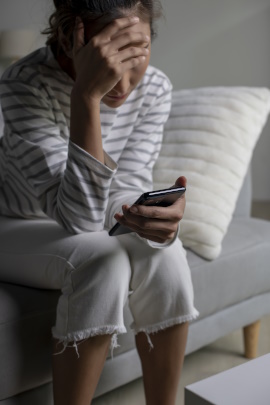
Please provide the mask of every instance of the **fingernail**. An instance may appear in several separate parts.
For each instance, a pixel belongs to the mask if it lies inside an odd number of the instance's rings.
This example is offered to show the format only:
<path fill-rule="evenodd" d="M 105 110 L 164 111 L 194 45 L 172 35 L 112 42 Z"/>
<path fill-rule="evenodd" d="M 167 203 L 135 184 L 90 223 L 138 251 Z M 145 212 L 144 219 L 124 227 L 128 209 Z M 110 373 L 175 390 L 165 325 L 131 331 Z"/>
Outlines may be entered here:
<path fill-rule="evenodd" d="M 130 212 L 135 214 L 138 213 L 138 208 L 134 206 L 133 205 L 130 209 Z"/>
<path fill-rule="evenodd" d="M 131 22 L 139 22 L 139 18 L 137 16 L 133 16 L 130 18 Z"/>

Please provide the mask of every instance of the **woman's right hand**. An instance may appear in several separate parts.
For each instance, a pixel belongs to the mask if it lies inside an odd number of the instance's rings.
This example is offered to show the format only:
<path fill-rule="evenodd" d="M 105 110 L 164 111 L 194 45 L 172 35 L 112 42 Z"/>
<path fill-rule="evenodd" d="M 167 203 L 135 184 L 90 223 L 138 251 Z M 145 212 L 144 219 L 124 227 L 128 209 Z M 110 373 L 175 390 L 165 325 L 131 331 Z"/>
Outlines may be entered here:
<path fill-rule="evenodd" d="M 85 45 L 85 28 L 83 22 L 77 18 L 74 34 L 74 41 L 72 54 L 74 66 L 76 74 L 75 88 L 79 89 L 80 94 L 90 100 L 95 101 L 100 101 L 104 95 L 108 93 L 118 82 L 126 71 L 135 67 L 144 62 L 149 52 L 145 47 L 150 42 L 150 38 L 142 33 L 132 31 L 127 29 L 140 22 L 137 17 L 126 17 L 115 20 L 95 35 Z"/>

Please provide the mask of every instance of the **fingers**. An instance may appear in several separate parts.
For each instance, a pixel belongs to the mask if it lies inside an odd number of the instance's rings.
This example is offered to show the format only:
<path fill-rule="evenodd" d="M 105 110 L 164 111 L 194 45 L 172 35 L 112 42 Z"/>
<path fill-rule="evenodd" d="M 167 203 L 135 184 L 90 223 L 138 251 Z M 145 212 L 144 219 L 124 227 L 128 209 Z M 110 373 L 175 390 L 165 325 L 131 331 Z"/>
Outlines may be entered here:
<path fill-rule="evenodd" d="M 131 206 L 128 210 L 126 208 L 125 212 L 128 214 L 131 214 L 146 218 L 153 219 L 172 221 L 180 221 L 183 217 L 185 206 L 185 196 L 183 195 L 177 199 L 173 204 L 167 207 L 155 206 L 135 205 Z"/>
<path fill-rule="evenodd" d="M 138 23 L 139 23 L 139 18 L 135 16 L 129 16 L 131 17 L 120 18 L 115 20 L 102 30 L 101 36 L 109 41 L 119 34 L 119 31 L 132 26 Z"/>
<path fill-rule="evenodd" d="M 146 46 L 148 45 L 150 41 L 150 36 L 146 35 L 143 33 L 127 31 L 118 36 L 114 39 L 111 39 L 111 43 L 113 47 L 114 46 L 117 51 L 131 44 L 140 44 L 141 47 L 143 43 L 145 47 Z"/>
<path fill-rule="evenodd" d="M 130 206 L 123 206 L 123 215 L 119 214 L 115 214 L 115 219 L 123 225 L 130 228 L 140 236 L 147 239 L 160 243 L 163 243 L 174 238 L 177 231 L 179 223 L 183 217 L 186 202 L 185 198 L 185 194 L 184 194 L 176 200 L 171 206 L 166 207 L 137 205 Z M 175 180 L 175 186 L 186 187 L 187 181 L 184 175 Z"/>
<path fill-rule="evenodd" d="M 124 72 L 137 66 L 140 64 L 144 63 L 149 53 L 149 50 L 141 46 L 129 46 L 119 51 L 114 49 L 116 44 L 110 43 L 105 45 L 99 44 L 95 44 L 95 49 L 98 55 L 100 66 L 104 66 L 109 72 L 111 77 L 114 77 L 120 79 L 124 73 Z"/>
<path fill-rule="evenodd" d="M 180 186 L 180 187 L 182 186 L 186 188 L 187 182 L 187 180 L 185 176 L 182 176 L 178 178 L 175 183 L 175 186 Z"/>
<path fill-rule="evenodd" d="M 130 228 L 132 231 L 137 233 L 140 237 L 148 239 L 159 243 L 163 243 L 166 241 L 171 240 L 175 237 L 175 233 L 178 227 L 177 226 L 173 228 L 168 226 L 163 228 L 165 230 L 160 229 L 160 222 L 158 225 L 156 230 L 153 226 L 153 222 L 147 226 L 147 223 L 141 224 L 128 220 L 126 216 L 121 214 L 116 214 L 115 217 L 119 223 L 126 227 Z"/>
<path fill-rule="evenodd" d="M 149 50 L 144 48 L 136 47 L 129 47 L 115 55 L 112 59 L 115 59 L 115 63 L 118 64 L 126 63 L 128 61 L 135 58 L 135 59 L 141 57 L 141 61 L 140 59 L 139 62 L 143 62 L 147 56 L 149 52 Z M 133 67 L 134 62 L 135 61 L 131 62 Z M 128 66 L 123 67 L 126 69 L 127 67 Z"/>
<path fill-rule="evenodd" d="M 136 52 L 134 48 L 143 49 L 143 55 L 147 55 L 149 52 L 146 47 L 150 42 L 150 37 L 144 33 L 131 31 L 123 31 L 120 27 L 128 27 L 135 24 L 130 24 L 131 18 L 123 18 L 114 21 L 105 28 L 97 35 L 91 38 L 90 42 L 93 48 L 100 49 L 100 54 L 109 57 L 116 54 L 121 53 L 126 49 L 131 49 L 131 53 L 121 60 L 133 57 L 132 52 Z M 117 35 L 112 36 L 108 35 L 108 31 L 112 30 L 117 29 Z"/>
<path fill-rule="evenodd" d="M 107 44 L 111 42 L 115 48 L 115 51 L 117 51 L 121 48 L 126 46 L 132 43 L 149 43 L 150 39 L 149 37 L 142 33 L 132 32 L 134 33 L 128 32 L 121 34 L 121 30 L 125 28 L 131 27 L 139 22 L 139 17 L 128 17 L 126 18 L 121 18 L 115 20 L 102 30 L 95 38 L 94 43 L 103 44 Z M 73 34 L 74 46 L 74 51 L 77 52 L 81 47 L 85 45 L 84 36 L 84 24 L 80 17 L 76 17 L 75 29 Z"/>
<path fill-rule="evenodd" d="M 157 241 L 157 239 L 164 241 L 173 239 L 178 228 L 178 222 L 182 219 L 184 208 L 184 202 L 179 199 L 174 205 L 174 208 L 170 207 L 155 207 L 133 206 L 134 207 L 123 206 L 123 215 L 119 214 L 115 214 L 115 219 L 123 225 L 130 228 L 139 235 L 148 239 Z M 132 208 L 136 208 L 138 209 L 137 213 L 132 213 Z"/>
<path fill-rule="evenodd" d="M 101 57 L 107 60 L 117 64 L 123 63 L 128 60 L 133 58 L 137 58 L 142 56 L 146 57 L 149 53 L 149 49 L 147 49 L 147 46 L 150 42 L 150 37 L 144 34 L 136 32 L 125 32 L 117 37 L 116 39 L 111 40 L 107 43 L 103 42 L 100 36 L 93 37 L 90 42 L 94 49 L 98 50 Z M 137 62 L 139 62 L 146 60 L 143 58 Z M 133 60 L 131 68 L 135 65 Z"/>
<path fill-rule="evenodd" d="M 127 70 L 134 68 L 140 64 L 144 63 L 146 58 L 145 56 L 137 56 L 126 60 L 122 62 L 123 67 L 122 70 L 122 74 Z"/>
<path fill-rule="evenodd" d="M 146 58 L 150 51 L 146 48 L 148 43 L 150 43 L 150 38 L 138 30 L 124 29 L 130 27 L 139 22 L 139 18 L 128 17 L 115 20 L 89 39 L 87 39 L 88 29 L 84 24 L 80 18 L 77 18 L 73 35 L 73 43 L 72 54 L 74 66 L 76 74 L 76 83 L 85 93 L 93 99 L 99 100 L 118 83 L 121 78 L 126 71 L 146 62 Z"/>

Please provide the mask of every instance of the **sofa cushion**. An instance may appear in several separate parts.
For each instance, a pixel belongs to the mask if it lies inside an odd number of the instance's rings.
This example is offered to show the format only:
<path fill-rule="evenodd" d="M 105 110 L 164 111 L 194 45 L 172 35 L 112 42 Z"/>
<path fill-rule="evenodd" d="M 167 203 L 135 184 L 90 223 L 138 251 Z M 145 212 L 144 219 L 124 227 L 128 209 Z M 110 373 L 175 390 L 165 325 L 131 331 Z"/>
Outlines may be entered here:
<path fill-rule="evenodd" d="M 186 212 L 180 228 L 180 238 L 184 245 L 203 257 L 210 260 L 216 258 L 220 254 L 222 241 L 232 217 L 237 199 L 252 155 L 253 149 L 267 119 L 270 107 L 270 90 L 263 88 L 221 87 L 174 91 L 173 96 L 171 114 L 165 127 L 164 140 L 159 158 L 154 169 L 154 178 L 155 188 L 164 188 L 174 183 L 177 177 L 184 175 L 188 178 Z"/>
<path fill-rule="evenodd" d="M 269 266 L 270 260 L 270 222 L 252 218 L 248 219 L 243 218 L 235 219 L 232 222 L 224 239 L 222 253 L 218 258 L 211 262 L 207 261 L 188 250 L 187 257 L 191 268 L 194 287 L 195 305 L 200 313 L 199 319 L 203 318 L 254 296 L 270 292 L 270 270 Z"/>

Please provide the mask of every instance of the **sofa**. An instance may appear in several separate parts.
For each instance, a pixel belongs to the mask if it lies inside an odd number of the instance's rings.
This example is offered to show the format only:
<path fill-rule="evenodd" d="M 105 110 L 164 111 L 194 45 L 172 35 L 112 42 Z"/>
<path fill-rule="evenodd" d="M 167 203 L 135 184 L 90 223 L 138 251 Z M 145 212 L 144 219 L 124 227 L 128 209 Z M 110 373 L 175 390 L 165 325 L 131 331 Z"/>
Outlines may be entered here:
<path fill-rule="evenodd" d="M 243 328 L 245 339 L 244 356 L 251 358 L 256 357 L 256 339 L 258 335 L 260 318 L 270 313 L 270 222 L 251 217 L 252 187 L 250 164 L 250 159 L 245 162 L 246 167 L 242 174 L 241 185 L 235 197 L 235 202 L 232 213 L 223 232 L 220 250 L 215 258 L 204 257 L 193 245 L 187 247 L 187 258 L 190 266 L 194 288 L 195 305 L 201 315 L 190 324 L 186 355 L 239 328 Z M 5 283 L 0 281 L 0 405 L 26 405 L 33 404 L 46 405 L 53 404 L 52 394 L 51 355 L 51 328 L 54 323 L 57 302 L 60 293 L 55 291 L 36 289 L 18 285 Z M 132 321 L 127 304 L 125 308 L 125 322 L 129 332 L 118 337 L 119 347 L 114 350 L 113 358 L 108 356 L 95 396 L 99 396 L 142 376 L 140 363 L 135 346 L 133 332 L 128 328 Z M 172 129 L 170 125 L 178 110 L 173 108 L 165 132 L 164 139 Z M 0 229 L 0 252 L 5 250 L 5 235 Z M 174 94 L 173 104 L 181 98 L 181 94 Z M 166 155 L 161 152 L 161 160 Z M 157 170 L 164 170 L 157 165 Z M 183 225 L 184 230 L 188 227 Z"/>

